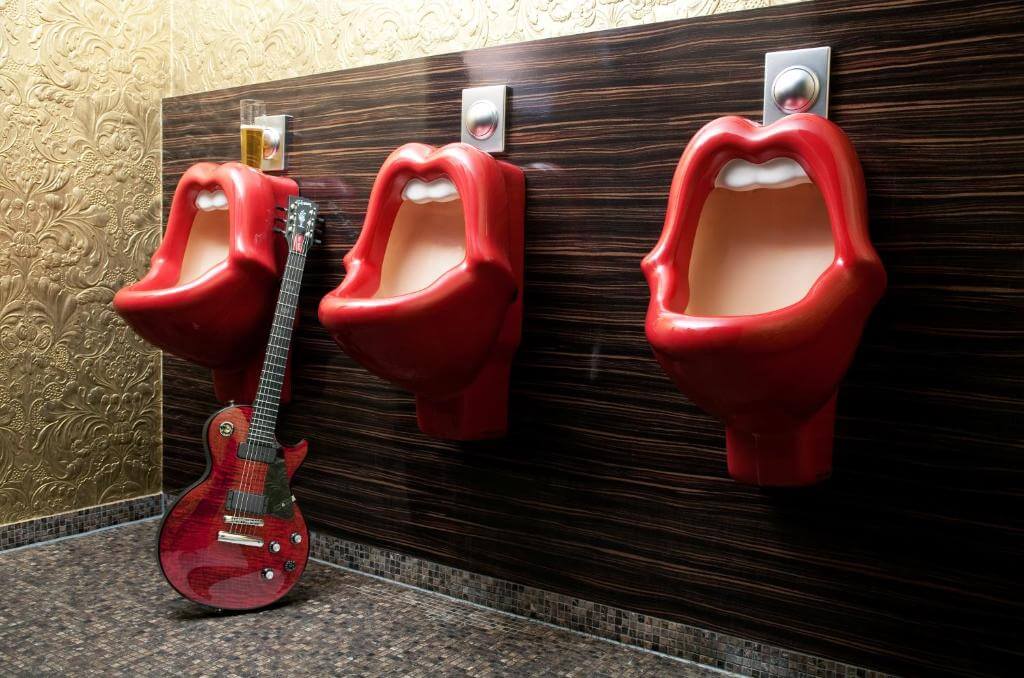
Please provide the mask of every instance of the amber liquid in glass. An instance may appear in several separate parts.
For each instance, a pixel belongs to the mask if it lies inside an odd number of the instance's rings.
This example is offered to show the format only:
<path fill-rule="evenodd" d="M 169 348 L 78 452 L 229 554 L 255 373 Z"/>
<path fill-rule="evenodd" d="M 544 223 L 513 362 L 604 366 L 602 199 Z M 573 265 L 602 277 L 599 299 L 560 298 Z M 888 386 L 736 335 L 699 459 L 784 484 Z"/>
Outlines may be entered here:
<path fill-rule="evenodd" d="M 254 126 L 242 125 L 240 129 L 241 147 L 241 160 L 243 164 L 259 169 L 262 165 L 264 145 L 263 128 L 259 126 Z"/>

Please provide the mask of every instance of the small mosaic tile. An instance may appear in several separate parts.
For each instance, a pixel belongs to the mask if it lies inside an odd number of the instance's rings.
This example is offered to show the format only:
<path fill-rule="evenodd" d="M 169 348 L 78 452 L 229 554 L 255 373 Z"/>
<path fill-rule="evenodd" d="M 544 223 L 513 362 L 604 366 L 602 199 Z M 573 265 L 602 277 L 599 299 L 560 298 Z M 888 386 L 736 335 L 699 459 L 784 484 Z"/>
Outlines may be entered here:
<path fill-rule="evenodd" d="M 0 586 L 0 670 L 4 676 L 315 676 L 338 675 L 381 676 L 561 676 L 635 678 L 654 676 L 713 678 L 721 673 L 672 658 L 608 642 L 313 561 L 296 587 L 278 605 L 248 614 L 213 612 L 179 597 L 161 576 L 152 551 L 159 523 L 148 521 L 52 544 L 0 554 L 0 571 L 27 573 Z M 408 558 L 394 557 L 392 563 L 411 562 Z"/>
<path fill-rule="evenodd" d="M 398 552 L 347 540 L 311 529 L 310 557 L 327 563 L 511 614 L 569 629 L 576 632 L 662 654 L 706 667 L 752 678 L 897 678 L 892 674 L 868 669 L 693 626 L 597 603 L 448 566 Z M 167 493 L 165 505 L 170 506 L 175 495 Z"/>
<path fill-rule="evenodd" d="M 163 494 L 155 494 L 54 515 L 0 526 L 0 551 L 2 551 L 69 536 L 77 535 L 101 528 L 161 515 L 163 508 Z"/>
<path fill-rule="evenodd" d="M 765 644 L 531 587 L 439 564 L 385 549 L 365 545 L 315 531 L 311 535 L 311 557 L 333 564 L 516 615 L 566 628 L 585 634 L 653 651 L 737 674 L 759 678 L 841 678 L 847 676 L 866 678 L 892 678 L 888 674 L 771 646 Z"/>

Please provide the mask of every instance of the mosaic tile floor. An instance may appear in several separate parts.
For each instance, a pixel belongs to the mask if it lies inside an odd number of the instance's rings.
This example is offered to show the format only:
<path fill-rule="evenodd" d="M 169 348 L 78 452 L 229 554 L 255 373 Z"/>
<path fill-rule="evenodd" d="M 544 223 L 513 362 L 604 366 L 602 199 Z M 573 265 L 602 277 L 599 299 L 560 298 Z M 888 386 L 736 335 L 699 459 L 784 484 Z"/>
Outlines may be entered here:
<path fill-rule="evenodd" d="M 162 580 L 152 552 L 158 522 L 148 521 L 58 542 L 0 554 L 0 674 L 17 676 L 86 675 L 192 675 L 533 676 L 689 676 L 707 678 L 726 674 L 529 621 L 311 561 L 302 581 L 280 606 L 254 614 L 221 614 L 208 612 L 177 596 Z"/>

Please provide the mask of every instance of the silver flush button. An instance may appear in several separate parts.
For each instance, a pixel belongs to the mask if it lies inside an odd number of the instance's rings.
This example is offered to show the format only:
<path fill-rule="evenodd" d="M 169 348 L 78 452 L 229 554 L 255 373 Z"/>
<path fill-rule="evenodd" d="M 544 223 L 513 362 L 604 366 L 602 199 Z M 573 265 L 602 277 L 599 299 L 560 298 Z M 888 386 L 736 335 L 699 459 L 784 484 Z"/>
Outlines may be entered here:
<path fill-rule="evenodd" d="M 831 47 L 812 48 L 766 53 L 763 104 L 763 124 L 767 125 L 789 114 L 806 112 L 828 117 L 829 80 Z"/>
<path fill-rule="evenodd" d="M 505 151 L 506 108 L 508 87 L 504 85 L 465 88 L 462 92 L 461 141 L 489 153 L 500 153 Z"/>

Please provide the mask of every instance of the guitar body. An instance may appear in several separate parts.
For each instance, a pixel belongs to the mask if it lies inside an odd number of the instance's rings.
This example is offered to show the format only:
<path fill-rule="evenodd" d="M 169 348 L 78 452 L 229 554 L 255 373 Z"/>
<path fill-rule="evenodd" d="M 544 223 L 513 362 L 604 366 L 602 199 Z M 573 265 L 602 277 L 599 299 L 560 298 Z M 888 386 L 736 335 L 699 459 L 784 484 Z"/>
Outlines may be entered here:
<path fill-rule="evenodd" d="M 300 510 L 291 497 L 290 480 L 306 456 L 307 446 L 305 440 L 292 447 L 279 447 L 276 460 L 267 464 L 238 457 L 238 448 L 246 442 L 254 411 L 248 406 L 230 406 L 217 412 L 208 420 L 203 432 L 209 467 L 203 477 L 180 496 L 164 517 L 158 537 L 158 553 L 161 570 L 168 581 L 180 594 L 193 601 L 214 608 L 233 610 L 257 609 L 273 603 L 290 591 L 305 569 L 309 552 L 308 531 Z M 240 490 L 266 498 L 267 506 L 257 508 L 254 502 L 231 497 Z"/>

